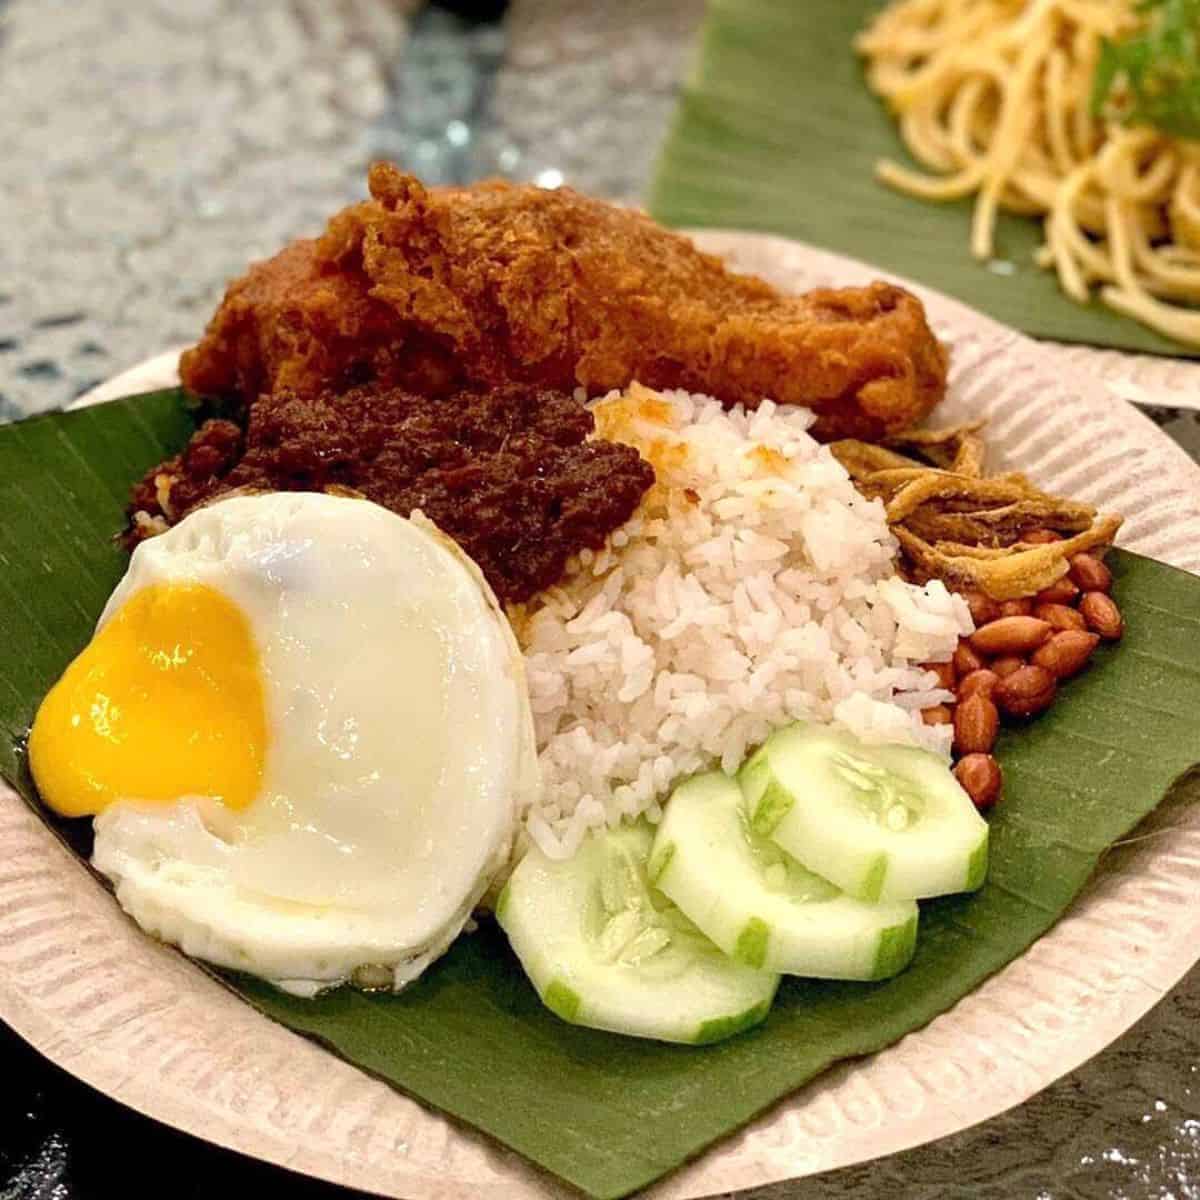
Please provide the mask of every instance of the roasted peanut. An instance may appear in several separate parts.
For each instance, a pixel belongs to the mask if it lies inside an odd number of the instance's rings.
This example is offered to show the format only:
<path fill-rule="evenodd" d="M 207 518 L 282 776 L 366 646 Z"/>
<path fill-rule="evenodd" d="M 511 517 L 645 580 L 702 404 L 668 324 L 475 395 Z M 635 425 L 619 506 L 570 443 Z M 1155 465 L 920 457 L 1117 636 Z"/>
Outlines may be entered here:
<path fill-rule="evenodd" d="M 1016 656 L 1003 656 L 992 661 L 989 665 L 990 670 L 1002 679 L 1020 669 L 1026 664 L 1023 658 Z"/>
<path fill-rule="evenodd" d="M 985 810 L 993 805 L 999 797 L 1002 789 L 1002 773 L 997 761 L 991 754 L 973 753 L 962 757 L 952 770 L 959 783 L 978 809 Z"/>
<path fill-rule="evenodd" d="M 1070 558 L 1070 577 L 1083 592 L 1097 591 L 1106 593 L 1110 591 L 1112 583 L 1112 574 L 1106 565 L 1095 556 L 1085 553 L 1079 553 Z"/>
<path fill-rule="evenodd" d="M 1023 533 L 1018 540 L 1026 544 L 1045 544 L 1063 540 L 1059 534 L 1049 529 L 1039 528 Z"/>
<path fill-rule="evenodd" d="M 1036 617 L 1047 622 L 1056 630 L 1073 630 L 1082 631 L 1086 629 L 1086 623 L 1084 618 L 1078 610 L 1065 604 L 1039 604 L 1033 612 Z"/>
<path fill-rule="evenodd" d="M 990 669 L 981 668 L 971 672 L 959 681 L 958 688 L 958 697 L 960 701 L 968 699 L 971 695 L 980 694 L 990 699 L 995 688 L 1000 680 L 1000 676 Z"/>
<path fill-rule="evenodd" d="M 967 591 L 962 594 L 968 605 L 974 622 L 977 627 L 984 625 L 1000 617 L 1000 607 L 999 603 L 981 591 Z"/>
<path fill-rule="evenodd" d="M 1037 648 L 1049 637 L 1052 630 L 1048 623 L 1030 615 L 1019 615 L 1000 618 L 977 629 L 970 639 L 972 647 L 979 653 L 998 656 L 1023 655 Z"/>
<path fill-rule="evenodd" d="M 1100 639 L 1097 634 L 1073 629 L 1057 631 L 1032 657 L 1032 663 L 1047 670 L 1057 679 L 1062 680 L 1077 674 L 1086 664 Z"/>
<path fill-rule="evenodd" d="M 1023 616 L 1031 615 L 1033 610 L 1033 600 L 1028 598 L 1021 598 L 1002 602 L 1000 606 L 1000 617 Z"/>
<path fill-rule="evenodd" d="M 1080 594 L 1080 590 L 1068 574 L 1064 576 L 1037 594 L 1035 598 L 1037 605 L 1048 604 L 1069 604 L 1075 601 Z"/>
<path fill-rule="evenodd" d="M 959 677 L 963 677 L 984 666 L 984 659 L 974 651 L 966 640 L 961 640 L 953 655 L 952 662 Z"/>
<path fill-rule="evenodd" d="M 1007 715 L 1022 718 L 1032 716 L 1045 710 L 1053 702 L 1056 691 L 1055 677 L 1044 667 L 1037 665 L 1026 665 L 1001 680 L 993 694 L 995 702 Z"/>
<path fill-rule="evenodd" d="M 940 687 L 954 692 L 956 680 L 956 672 L 953 662 L 946 662 L 936 663 L 930 662 L 921 664 L 921 668 L 937 675 Z"/>
<path fill-rule="evenodd" d="M 1123 632 L 1123 618 L 1115 602 L 1103 592 L 1094 591 L 1085 593 L 1080 603 L 1079 609 L 1089 627 L 1104 640 L 1119 640 Z"/>
<path fill-rule="evenodd" d="M 998 733 L 999 715 L 995 704 L 985 696 L 976 694 L 961 702 L 955 708 L 953 717 L 954 733 L 953 745 L 955 752 L 961 755 L 990 752 Z"/>
<path fill-rule="evenodd" d="M 921 714 L 924 725 L 943 725 L 950 724 L 953 719 L 953 713 L 948 705 L 941 704 L 922 709 Z"/>

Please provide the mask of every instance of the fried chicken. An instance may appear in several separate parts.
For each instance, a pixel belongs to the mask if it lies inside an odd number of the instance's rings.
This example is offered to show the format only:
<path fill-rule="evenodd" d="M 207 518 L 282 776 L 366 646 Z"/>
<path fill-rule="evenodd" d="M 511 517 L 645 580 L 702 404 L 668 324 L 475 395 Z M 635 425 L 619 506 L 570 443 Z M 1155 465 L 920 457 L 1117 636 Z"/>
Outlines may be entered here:
<path fill-rule="evenodd" d="M 466 188 L 428 188 L 390 164 L 375 164 L 369 175 L 371 199 L 336 214 L 320 239 L 297 242 L 232 284 L 201 342 L 181 359 L 182 380 L 193 392 L 240 395 L 248 404 L 281 387 L 307 396 L 369 382 L 437 396 L 460 386 L 517 383 L 568 391 L 580 385 L 593 394 L 639 381 L 649 386 L 707 392 L 731 403 L 757 404 L 764 396 L 814 409 L 817 436 L 873 439 L 918 424 L 944 395 L 947 357 L 928 326 L 920 301 L 899 287 L 883 284 L 786 296 L 757 278 L 729 273 L 719 261 L 641 215 L 563 190 L 490 182 Z"/>
<path fill-rule="evenodd" d="M 600 549 L 607 535 L 629 518 L 654 480 L 654 472 L 633 447 L 590 437 L 595 426 L 591 411 L 571 394 L 510 386 L 431 399 L 397 389 L 362 388 L 304 397 L 286 389 L 260 398 L 250 409 L 247 428 L 223 419 L 204 423 L 181 455 L 151 470 L 133 492 L 129 541 L 135 541 L 179 520 L 196 507 L 237 489 L 321 491 L 331 487 L 350 489 L 404 516 L 418 508 L 467 551 L 503 601 L 520 602 L 559 581 L 570 557 L 584 548 Z"/>

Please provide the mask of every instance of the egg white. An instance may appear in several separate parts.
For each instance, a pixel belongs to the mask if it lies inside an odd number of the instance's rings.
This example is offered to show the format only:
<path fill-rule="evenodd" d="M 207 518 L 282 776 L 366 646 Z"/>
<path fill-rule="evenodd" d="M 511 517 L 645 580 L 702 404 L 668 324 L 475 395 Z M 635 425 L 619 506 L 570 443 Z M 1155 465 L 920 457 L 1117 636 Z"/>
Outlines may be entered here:
<path fill-rule="evenodd" d="M 197 957 L 264 977 L 302 995 L 356 976 L 403 986 L 448 947 L 508 856 L 519 815 L 538 787 L 534 740 L 521 657 L 506 619 L 475 565 L 426 521 L 406 520 L 365 500 L 294 492 L 234 497 L 199 510 L 162 535 L 141 544 L 100 619 L 100 627 L 141 587 L 175 581 L 211 585 L 246 615 L 259 650 L 269 738 L 261 790 L 247 808 L 237 812 L 208 797 L 185 797 L 167 806 L 122 799 L 96 816 L 93 864 L 114 882 L 118 900 L 143 928 Z"/>

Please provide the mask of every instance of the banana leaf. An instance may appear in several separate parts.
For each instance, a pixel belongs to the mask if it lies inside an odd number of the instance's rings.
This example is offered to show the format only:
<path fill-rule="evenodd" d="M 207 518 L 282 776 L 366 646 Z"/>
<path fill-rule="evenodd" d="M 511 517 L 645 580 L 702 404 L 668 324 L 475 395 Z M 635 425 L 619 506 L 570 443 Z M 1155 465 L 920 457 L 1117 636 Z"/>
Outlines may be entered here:
<path fill-rule="evenodd" d="M 1127 350 L 1197 356 L 1200 350 L 1168 340 L 1097 302 L 1079 305 L 1060 291 L 1055 274 L 1037 268 L 1031 257 L 1042 238 L 1040 221 L 1004 214 L 998 224 L 996 260 L 984 265 L 969 253 L 970 199 L 935 204 L 897 193 L 874 180 L 874 163 L 883 156 L 913 165 L 883 104 L 867 89 L 852 37 L 882 5 L 880 0 L 838 0 L 834 4 L 787 0 L 712 0 L 694 61 L 659 163 L 649 205 L 652 215 L 666 224 L 688 227 L 729 227 L 781 233 L 855 257 L 946 292 L 1033 336 Z"/>
<path fill-rule="evenodd" d="M 405 993 L 395 996 L 340 990 L 309 1002 L 291 998 L 248 978 L 226 976 L 226 982 L 256 1008 L 407 1093 L 484 1131 L 595 1198 L 620 1197 L 665 1174 L 842 1058 L 874 1052 L 929 1021 L 1021 952 L 1059 918 L 1091 874 L 1101 853 L 1145 816 L 1174 787 L 1182 798 L 1200 793 L 1197 777 L 1184 778 L 1200 757 L 1200 580 L 1134 554 L 1115 553 L 1115 593 L 1128 618 L 1128 634 L 1118 650 L 1105 649 L 1044 718 L 1000 743 L 1008 794 L 992 820 L 993 867 L 980 893 L 924 904 L 918 950 L 909 970 L 882 985 L 786 980 L 764 1026 L 713 1047 L 681 1047 L 637 1041 L 566 1025 L 541 1006 L 497 928 L 486 920 Z M 182 392 L 167 391 L 0 428 L 0 772 L 44 817 L 22 759 L 22 743 L 40 698 L 83 644 L 126 560 L 114 541 L 130 480 L 181 446 L 195 423 Z M 88 853 L 88 822 L 51 825 L 82 854 Z"/>

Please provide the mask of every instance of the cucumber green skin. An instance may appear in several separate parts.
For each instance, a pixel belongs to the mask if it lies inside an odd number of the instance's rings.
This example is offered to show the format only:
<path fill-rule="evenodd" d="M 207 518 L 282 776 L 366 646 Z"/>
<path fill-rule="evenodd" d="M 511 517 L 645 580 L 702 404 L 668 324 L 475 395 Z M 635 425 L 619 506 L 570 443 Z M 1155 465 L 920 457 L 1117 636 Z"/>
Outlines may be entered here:
<path fill-rule="evenodd" d="M 544 1004 L 560 1018 L 572 1023 L 626 1035 L 687 1044 L 711 1043 L 729 1037 L 761 1022 L 767 1015 L 778 984 L 778 975 L 754 969 L 728 958 L 710 946 L 666 980 L 636 966 L 604 961 L 586 934 L 597 902 L 604 840 L 613 837 L 632 850 L 645 865 L 654 835 L 643 825 L 591 836 L 571 860 L 555 863 L 535 848 L 525 856 L 502 891 L 496 907 L 496 917 Z"/>
<path fill-rule="evenodd" d="M 894 975 L 908 965 L 915 949 L 919 913 L 914 901 L 901 901 L 869 905 L 843 894 L 802 901 L 769 889 L 745 840 L 739 812 L 743 799 L 737 783 L 718 771 L 680 784 L 669 801 L 655 839 L 650 863 L 661 863 L 656 884 L 723 951 L 752 967 L 801 976 L 851 980 L 876 980 Z"/>
<path fill-rule="evenodd" d="M 931 753 L 904 746 L 865 746 L 846 733 L 799 722 L 773 734 L 743 767 L 738 776 L 755 830 L 773 840 L 796 859 L 854 897 L 872 903 L 884 900 L 917 899 L 977 889 L 987 876 L 988 828 L 944 762 Z M 846 814 L 833 798 L 846 790 L 829 779 L 828 756 L 837 747 L 904 776 L 922 793 L 931 815 L 912 829 L 893 832 L 856 813 Z"/>
<path fill-rule="evenodd" d="M 713 1019 L 702 1024 L 692 1040 L 693 1044 L 702 1045 L 713 1044 L 750 1029 L 762 1023 L 769 1013 L 771 1001 L 767 1000 L 731 1017 Z"/>

